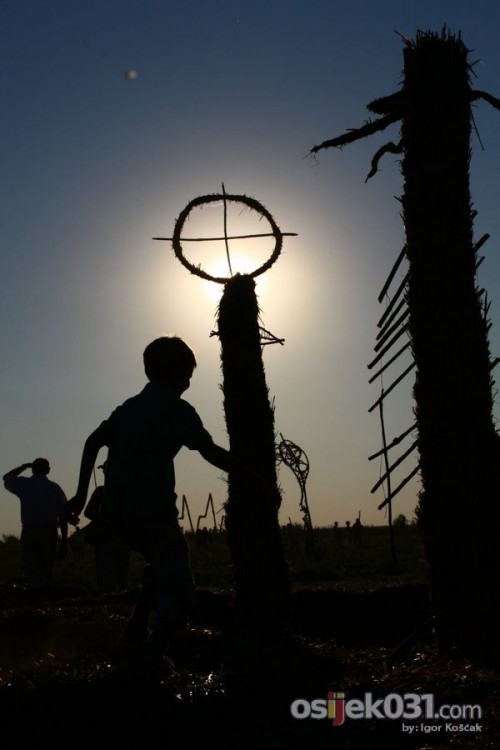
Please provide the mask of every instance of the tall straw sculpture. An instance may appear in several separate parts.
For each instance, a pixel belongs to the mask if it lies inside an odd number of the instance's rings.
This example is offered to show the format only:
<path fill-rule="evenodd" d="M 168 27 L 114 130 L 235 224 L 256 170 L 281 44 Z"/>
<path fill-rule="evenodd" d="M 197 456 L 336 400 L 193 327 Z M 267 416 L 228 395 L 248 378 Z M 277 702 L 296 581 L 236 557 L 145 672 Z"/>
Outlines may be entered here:
<path fill-rule="evenodd" d="M 218 332 L 220 336 L 225 415 L 231 453 L 259 475 L 254 482 L 240 482 L 230 474 L 228 500 L 226 508 L 226 526 L 228 542 L 235 567 L 237 612 L 241 623 L 255 630 L 280 629 L 287 620 L 289 590 L 288 571 L 284 556 L 278 514 L 281 500 L 277 485 L 275 450 L 274 413 L 270 403 L 265 377 L 258 319 L 259 312 L 255 290 L 255 281 L 248 275 L 236 275 L 225 284 L 218 312 Z M 266 487 L 260 478 L 265 478 Z"/>
<path fill-rule="evenodd" d="M 259 325 L 259 314 L 254 277 L 269 269 L 279 256 L 284 234 L 279 229 L 270 213 L 258 201 L 243 195 L 227 195 L 223 186 L 223 193 L 202 196 L 190 202 L 177 218 L 172 244 L 177 257 L 192 273 L 225 286 L 218 310 L 218 334 L 220 338 L 225 417 L 232 456 L 251 470 L 253 478 L 245 481 L 230 473 L 228 479 L 228 494 L 225 523 L 228 543 L 235 569 L 236 611 L 240 628 L 266 637 L 282 632 L 288 620 L 290 592 L 289 575 L 284 553 L 278 517 L 281 499 L 277 481 L 275 447 L 274 414 L 269 398 L 262 356 L 262 331 Z M 224 205 L 224 237 L 231 276 L 215 277 L 186 260 L 181 245 L 188 239 L 182 236 L 183 227 L 193 208 L 215 203 Z M 239 203 L 256 212 L 268 222 L 270 231 L 258 236 L 274 236 L 275 250 L 265 263 L 250 274 L 232 274 L 229 250 L 229 237 L 227 233 L 226 209 L 229 202 Z"/>
<path fill-rule="evenodd" d="M 471 103 L 482 98 L 499 109 L 500 102 L 486 93 L 471 89 L 468 51 L 461 40 L 444 29 L 441 34 L 418 31 L 415 40 L 404 40 L 404 77 L 401 91 L 369 103 L 368 108 L 382 117 L 314 148 L 313 153 L 328 147 L 340 147 L 401 121 L 400 141 L 384 145 L 375 155 L 369 177 L 373 176 L 384 153 L 402 154 L 401 166 L 404 183 L 402 202 L 409 270 L 406 291 L 409 319 L 402 327 L 407 328 L 416 365 L 414 393 L 422 490 L 419 499 L 418 514 L 424 537 L 439 646 L 443 652 L 454 646 L 491 664 L 500 664 L 500 609 L 498 595 L 500 580 L 500 559 L 497 540 L 500 521 L 499 450 L 492 417 L 492 361 L 489 353 L 487 311 L 476 285 L 477 251 L 481 243 L 473 243 L 473 213 L 469 188 L 470 139 L 472 122 Z"/>

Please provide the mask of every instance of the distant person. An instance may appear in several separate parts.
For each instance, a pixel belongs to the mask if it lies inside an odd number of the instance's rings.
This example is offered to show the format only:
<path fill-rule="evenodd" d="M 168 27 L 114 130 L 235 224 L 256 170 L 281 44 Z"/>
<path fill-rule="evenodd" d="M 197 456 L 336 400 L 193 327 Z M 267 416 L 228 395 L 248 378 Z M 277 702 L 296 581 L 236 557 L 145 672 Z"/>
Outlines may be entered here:
<path fill-rule="evenodd" d="M 332 538 L 334 546 L 338 546 L 339 545 L 340 537 L 340 530 L 338 521 L 335 521 L 332 527 Z"/>
<path fill-rule="evenodd" d="M 148 382 L 140 393 L 124 402 L 88 437 L 83 450 L 77 492 L 69 504 L 70 511 L 78 515 L 85 506 L 91 475 L 99 450 L 108 446 L 102 516 L 110 520 L 115 535 L 143 556 L 148 564 L 144 570 L 142 587 L 132 613 L 118 644 L 119 649 L 131 656 L 135 654 L 134 667 L 137 675 L 160 675 L 165 667 L 164 654 L 175 633 L 185 625 L 193 607 L 195 589 L 190 565 L 188 547 L 177 520 L 174 465 L 173 460 L 182 446 L 198 451 L 205 460 L 224 471 L 233 470 L 244 480 L 251 473 L 237 463 L 226 450 L 214 443 L 194 408 L 179 397 L 188 389 L 196 363 L 195 354 L 180 337 L 165 336 L 152 341 L 146 348 L 142 357 Z M 150 632 L 149 621 L 152 610 L 156 616 Z M 261 479 L 263 493 L 269 487 Z"/>
<path fill-rule="evenodd" d="M 131 558 L 131 547 L 114 534 L 110 520 L 102 517 L 102 505 L 104 498 L 104 485 L 99 485 L 94 490 L 87 504 L 84 515 L 91 521 L 84 529 L 86 542 L 94 547 L 94 555 L 95 559 L 97 588 L 104 592 L 127 590 Z M 106 461 L 100 468 L 105 471 Z"/>
<path fill-rule="evenodd" d="M 66 496 L 61 487 L 49 479 L 50 465 L 46 458 L 37 458 L 31 463 L 25 463 L 3 475 L 4 487 L 20 499 L 21 518 L 22 528 L 21 537 L 24 565 L 29 583 L 39 586 L 49 585 L 52 581 L 54 564 L 57 556 L 61 558 L 66 557 L 68 527 L 65 515 Z M 32 477 L 18 476 L 27 469 L 32 469 Z M 58 550 L 59 530 L 61 538 Z"/>
<path fill-rule="evenodd" d="M 392 525 L 400 531 L 404 532 L 408 527 L 408 522 L 407 517 L 403 514 L 401 514 L 396 517 Z"/>
<path fill-rule="evenodd" d="M 354 523 L 351 532 L 352 539 L 353 543 L 358 544 L 356 545 L 361 545 L 362 541 L 363 531 L 363 527 L 361 523 L 359 516 Z"/>
<path fill-rule="evenodd" d="M 350 521 L 348 519 L 345 524 L 345 542 L 346 546 L 350 546 L 352 541 L 352 529 Z"/>

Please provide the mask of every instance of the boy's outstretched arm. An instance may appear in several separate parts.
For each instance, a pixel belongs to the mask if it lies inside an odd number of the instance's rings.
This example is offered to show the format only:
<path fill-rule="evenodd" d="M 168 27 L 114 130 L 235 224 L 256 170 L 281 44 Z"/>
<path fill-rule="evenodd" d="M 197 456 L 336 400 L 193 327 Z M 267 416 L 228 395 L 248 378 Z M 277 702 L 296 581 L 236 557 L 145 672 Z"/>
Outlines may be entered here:
<path fill-rule="evenodd" d="M 218 445 L 212 442 L 203 445 L 203 447 L 199 448 L 199 452 L 204 459 L 210 463 L 226 472 L 231 472 L 235 474 L 240 481 L 252 481 L 257 483 L 263 493 L 271 498 L 273 503 L 279 507 L 281 500 L 276 488 L 270 481 L 254 470 L 234 457 L 230 452 Z"/>
<path fill-rule="evenodd" d="M 102 425 L 87 438 L 84 447 L 81 462 L 77 489 L 74 497 L 70 499 L 66 505 L 66 508 L 69 513 L 78 516 L 85 506 L 90 481 L 97 456 L 101 448 L 107 444 L 104 429 L 103 431 Z"/>
<path fill-rule="evenodd" d="M 228 472 L 236 468 L 237 468 L 236 463 L 229 452 L 225 449 L 213 442 L 206 442 L 199 450 L 200 454 L 205 460 L 223 471 Z"/>

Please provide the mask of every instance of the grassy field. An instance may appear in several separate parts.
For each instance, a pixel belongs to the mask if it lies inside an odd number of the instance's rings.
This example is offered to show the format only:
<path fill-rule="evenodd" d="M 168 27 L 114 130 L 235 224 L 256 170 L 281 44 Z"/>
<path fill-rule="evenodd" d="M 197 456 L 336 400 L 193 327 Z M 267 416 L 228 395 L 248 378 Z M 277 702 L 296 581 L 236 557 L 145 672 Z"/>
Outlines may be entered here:
<path fill-rule="evenodd" d="M 0 542 L 0 704 L 3 731 L 32 744 L 44 735 L 52 742 L 55 729 L 67 728 L 81 743 L 103 745 L 103 731 L 109 732 L 109 744 L 179 747 L 188 750 L 214 746 L 222 750 L 348 750 L 442 750 L 451 746 L 463 750 L 494 750 L 499 747 L 500 705 L 500 675 L 473 663 L 459 653 L 439 655 L 432 629 L 420 627 L 430 620 L 426 568 L 418 528 L 395 529 L 396 557 L 392 555 L 388 527 L 365 527 L 360 542 L 349 541 L 345 528 L 336 538 L 331 528 L 315 528 L 312 548 L 302 529 L 298 530 L 298 549 L 287 549 L 293 589 L 290 628 L 280 643 L 247 639 L 234 633 L 233 569 L 223 532 L 211 533 L 204 540 L 188 534 L 198 591 L 196 607 L 190 622 L 171 644 L 177 672 L 153 684 L 139 679 L 112 660 L 114 646 L 135 601 L 143 563 L 133 555 L 128 591 L 104 593 L 97 588 L 94 550 L 89 544 L 81 561 L 71 555 L 57 563 L 54 586 L 46 591 L 24 586 L 20 539 L 8 536 Z M 290 718 L 290 703 L 299 698 L 321 698 L 338 689 L 351 697 L 420 694 L 435 694 L 436 704 L 480 704 L 484 717 L 479 731 L 466 736 L 438 721 L 435 734 L 420 734 L 419 722 L 413 735 L 403 734 L 401 721 L 364 719 L 333 727 L 329 721 L 300 721 Z M 56 724 L 46 721 L 56 710 Z M 171 743 L 175 734 L 181 738 L 181 745 Z"/>
<path fill-rule="evenodd" d="M 364 527 L 359 542 L 349 539 L 344 528 L 336 537 L 331 528 L 318 528 L 314 530 L 312 547 L 303 529 L 297 526 L 297 546 L 295 550 L 289 548 L 285 540 L 285 548 L 290 568 L 292 583 L 295 588 L 317 586 L 360 590 L 405 583 L 422 583 L 426 581 L 426 569 L 420 533 L 414 524 L 402 529 L 394 529 L 395 557 L 392 552 L 388 527 Z M 193 570 L 198 587 L 213 590 L 227 590 L 233 587 L 233 567 L 223 532 L 209 532 L 204 541 L 189 532 L 186 536 L 190 547 Z M 70 548 L 66 560 L 56 562 L 54 584 L 60 586 L 73 586 L 90 590 L 96 589 L 95 552 L 93 545 L 86 544 L 83 559 L 76 559 Z M 19 538 L 8 535 L 0 544 L 0 579 L 3 583 L 22 585 L 25 581 L 22 568 L 22 552 Z M 134 553 L 132 557 L 129 579 L 129 589 L 139 585 L 143 565 L 142 558 Z"/>

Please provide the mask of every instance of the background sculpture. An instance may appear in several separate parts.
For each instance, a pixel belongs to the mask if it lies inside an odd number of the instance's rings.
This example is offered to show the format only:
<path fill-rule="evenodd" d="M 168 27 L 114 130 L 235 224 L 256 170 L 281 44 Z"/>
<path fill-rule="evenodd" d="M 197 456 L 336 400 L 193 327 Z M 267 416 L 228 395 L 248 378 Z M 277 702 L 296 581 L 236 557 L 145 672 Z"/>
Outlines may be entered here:
<path fill-rule="evenodd" d="M 500 523 L 499 440 L 494 427 L 491 371 L 496 361 L 489 354 L 487 308 L 476 284 L 477 252 L 484 240 L 473 241 L 473 212 L 469 184 L 470 140 L 473 121 L 470 103 L 483 99 L 499 110 L 500 100 L 470 87 L 471 66 L 463 40 L 443 29 L 442 33 L 418 32 L 415 40 L 404 39 L 404 80 L 400 91 L 369 103 L 370 111 L 382 117 L 314 148 L 340 147 L 402 121 L 399 143 L 389 142 L 375 153 L 369 177 L 376 173 L 380 158 L 387 153 L 401 154 L 404 191 L 401 199 L 407 242 L 400 259 L 407 258 L 410 269 L 401 285 L 410 312 L 391 325 L 392 344 L 404 333 L 408 333 L 416 367 L 414 391 L 420 474 L 423 483 L 417 512 L 424 536 L 439 645 L 443 651 L 457 645 L 463 652 L 495 664 L 500 664 L 498 588 L 500 581 L 500 559 L 497 552 L 497 534 Z M 401 349 L 388 363 L 396 361 Z M 394 384 L 410 371 L 409 367 Z"/>
<path fill-rule="evenodd" d="M 291 441 L 285 439 L 280 432 L 281 440 L 276 447 L 278 460 L 283 462 L 286 466 L 292 470 L 299 484 L 300 492 L 299 508 L 301 512 L 306 535 L 308 551 L 314 551 L 314 544 L 313 529 L 307 495 L 306 488 L 306 484 L 310 467 L 309 460 L 305 452 L 297 445 Z"/>

